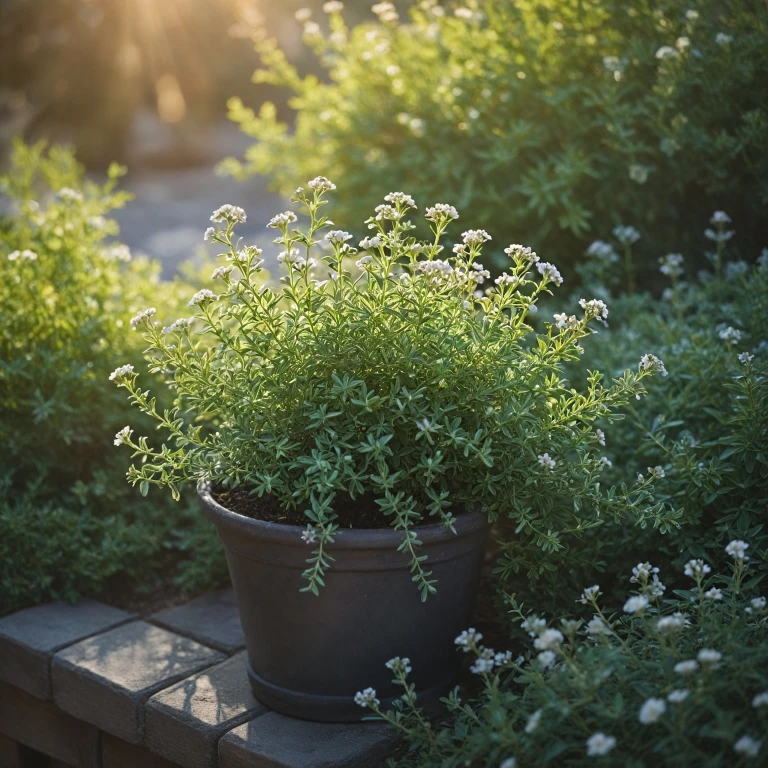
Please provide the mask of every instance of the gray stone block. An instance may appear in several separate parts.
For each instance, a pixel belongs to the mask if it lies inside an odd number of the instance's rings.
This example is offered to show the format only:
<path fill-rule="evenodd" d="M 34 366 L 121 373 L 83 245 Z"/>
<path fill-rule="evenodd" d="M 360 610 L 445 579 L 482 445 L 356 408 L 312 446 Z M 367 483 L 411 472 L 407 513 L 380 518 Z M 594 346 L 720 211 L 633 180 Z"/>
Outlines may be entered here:
<path fill-rule="evenodd" d="M 374 723 L 354 724 L 340 724 L 318 723 L 294 719 L 271 712 L 231 730 L 219 742 L 219 768 L 358 768 L 384 758 L 397 742 L 395 734 L 386 726 Z"/>
<path fill-rule="evenodd" d="M 114 627 L 136 617 L 130 613 L 87 599 L 74 604 L 57 602 L 22 610 L 0 619 L 0 679 L 22 689 L 39 698 L 50 698 L 50 659 L 55 652 L 87 637 Z"/>
<path fill-rule="evenodd" d="M 23 758 L 21 752 L 21 746 L 18 742 L 0 734 L 0 768 L 23 768 Z"/>
<path fill-rule="evenodd" d="M 68 765 L 80 768 L 99 768 L 99 733 L 97 728 L 74 718 L 58 709 L 52 702 L 41 700 L 16 687 L 0 682 L 0 734 L 29 748 Z"/>
<path fill-rule="evenodd" d="M 150 696 L 182 679 L 224 659 L 224 655 L 192 640 L 141 621 L 136 621 L 80 642 L 57 653 L 53 658 L 52 675 L 54 701 L 64 711 L 130 743 L 140 744 L 143 733 L 144 704 Z"/>
<path fill-rule="evenodd" d="M 238 725 L 266 713 L 268 709 L 255 699 L 251 691 L 246 668 L 246 653 L 242 652 L 224 662 L 186 679 L 154 695 L 147 703 L 145 714 L 145 746 L 153 752 L 177 763 L 185 768 L 215 768 L 217 759 L 217 742 L 222 735 Z"/>
<path fill-rule="evenodd" d="M 150 617 L 151 621 L 171 630 L 187 636 L 207 645 L 230 654 L 244 648 L 245 644 L 235 597 L 232 588 L 198 598 L 182 605 L 166 609 L 154 614 Z"/>

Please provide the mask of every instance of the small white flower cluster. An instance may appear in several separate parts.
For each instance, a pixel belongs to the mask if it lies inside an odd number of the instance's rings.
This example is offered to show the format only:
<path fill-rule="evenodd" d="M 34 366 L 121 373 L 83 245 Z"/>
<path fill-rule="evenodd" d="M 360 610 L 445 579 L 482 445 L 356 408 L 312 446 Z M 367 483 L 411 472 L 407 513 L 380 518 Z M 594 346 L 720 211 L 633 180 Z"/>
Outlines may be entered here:
<path fill-rule="evenodd" d="M 15 250 L 8 254 L 8 261 L 15 261 L 19 259 L 30 261 L 37 260 L 38 256 L 37 253 L 29 249 L 22 250 Z"/>
<path fill-rule="evenodd" d="M 605 434 L 601 429 L 595 429 L 595 436 L 599 445 L 604 446 L 606 445 Z"/>
<path fill-rule="evenodd" d="M 705 575 L 711 572 L 711 567 L 702 560 L 700 559 L 691 559 L 686 564 L 684 568 L 684 574 L 697 580 L 701 580 Z"/>
<path fill-rule="evenodd" d="M 735 260 L 737 261 L 730 262 L 725 265 L 724 273 L 726 278 L 730 280 L 743 276 L 749 271 L 749 266 L 747 262 L 743 260 Z"/>
<path fill-rule="evenodd" d="M 768 600 L 764 596 L 760 596 L 750 600 L 750 605 L 745 608 L 745 612 L 749 614 L 756 612 L 761 612 L 765 610 L 768 604 Z"/>
<path fill-rule="evenodd" d="M 599 732 L 595 732 L 587 741 L 587 756 L 603 756 L 609 753 L 616 745 L 617 741 L 615 737 Z"/>
<path fill-rule="evenodd" d="M 671 277 L 678 277 L 685 273 L 682 265 L 684 260 L 682 255 L 678 253 L 670 253 L 660 259 L 660 272 L 665 275 Z"/>
<path fill-rule="evenodd" d="M 725 552 L 736 560 L 744 562 L 749 560 L 749 556 L 746 556 L 746 551 L 750 545 L 742 540 L 731 540 L 725 549 Z"/>
<path fill-rule="evenodd" d="M 381 2 L 372 6 L 371 10 L 377 15 L 381 22 L 387 23 L 388 22 L 395 22 L 399 19 L 399 15 L 396 10 L 394 5 L 390 2 Z"/>
<path fill-rule="evenodd" d="M 666 616 L 661 618 L 657 621 L 656 628 L 660 634 L 664 634 L 682 631 L 690 623 L 686 617 L 680 612 L 676 612 L 670 616 Z"/>
<path fill-rule="evenodd" d="M 618 256 L 615 251 L 614 247 L 612 245 L 601 240 L 595 240 L 588 248 L 586 252 L 588 256 L 592 256 L 607 263 L 614 263 L 618 260 Z"/>
<path fill-rule="evenodd" d="M 83 195 L 79 192 L 71 188 L 67 187 L 62 187 L 56 194 L 60 200 L 68 202 L 78 202 L 83 200 Z"/>
<path fill-rule="evenodd" d="M 671 703 L 680 703 L 688 698 L 690 692 L 686 689 L 676 689 L 667 694 L 667 700 Z"/>
<path fill-rule="evenodd" d="M 559 286 L 563 283 L 563 279 L 558 269 L 553 264 L 544 262 L 537 263 L 537 269 L 546 280 L 552 281 L 555 285 Z"/>
<path fill-rule="evenodd" d="M 717 669 L 717 665 L 722 659 L 722 655 L 718 650 L 704 648 L 700 650 L 697 655 L 697 661 L 706 666 L 713 669 Z"/>
<path fill-rule="evenodd" d="M 332 230 L 327 233 L 326 238 L 327 242 L 334 245 L 341 245 L 353 238 L 351 233 L 341 230 Z"/>
<path fill-rule="evenodd" d="M 308 525 L 306 529 L 301 532 L 301 537 L 304 542 L 308 544 L 316 543 L 317 537 L 317 529 L 310 525 Z"/>
<path fill-rule="evenodd" d="M 288 265 L 290 269 L 299 270 L 308 266 L 310 269 L 316 266 L 316 261 L 312 258 L 308 259 L 304 256 L 303 256 L 298 248 L 292 248 L 288 251 L 281 252 L 277 257 L 278 263 L 284 263 Z"/>
<path fill-rule="evenodd" d="M 729 326 L 719 331 L 719 338 L 730 343 L 736 343 L 740 341 L 742 337 L 742 333 L 741 331 L 730 326 Z"/>
<path fill-rule="evenodd" d="M 401 218 L 401 213 L 394 207 L 388 204 L 380 204 L 375 209 L 375 220 L 380 221 L 388 220 L 395 221 Z"/>
<path fill-rule="evenodd" d="M 408 675 L 412 670 L 409 658 L 395 657 L 386 662 L 385 666 L 396 674 Z"/>
<path fill-rule="evenodd" d="M 716 35 L 715 40 L 716 44 L 723 46 L 729 45 L 732 42 L 733 38 L 732 36 L 722 32 L 721 32 Z"/>
<path fill-rule="evenodd" d="M 660 60 L 671 59 L 678 57 L 679 51 L 674 47 L 666 45 L 659 48 L 656 52 L 655 57 Z"/>
<path fill-rule="evenodd" d="M 640 613 L 649 607 L 649 598 L 645 595 L 637 595 L 629 598 L 625 603 L 623 607 L 624 612 L 630 615 Z"/>
<path fill-rule="evenodd" d="M 655 723 L 662 717 L 666 711 L 666 702 L 662 699 L 653 697 L 646 700 L 639 711 L 639 720 L 642 724 L 647 725 Z"/>
<path fill-rule="evenodd" d="M 162 329 L 162 333 L 166 335 L 170 333 L 183 331 L 191 327 L 195 320 L 194 316 L 189 318 L 180 318 L 176 320 L 168 326 L 167 326 Z"/>
<path fill-rule="evenodd" d="M 538 650 L 542 651 L 547 650 L 557 650 L 560 646 L 564 639 L 563 633 L 556 629 L 549 628 L 540 633 L 534 641 L 534 647 Z"/>
<path fill-rule="evenodd" d="M 225 223 L 233 225 L 239 223 L 244 223 L 247 218 L 245 212 L 242 208 L 229 204 L 225 204 L 214 211 L 209 219 L 215 223 Z"/>
<path fill-rule="evenodd" d="M 402 192 L 389 192 L 384 198 L 385 202 L 396 205 L 416 208 L 416 203 L 412 196 Z"/>
<path fill-rule="evenodd" d="M 426 209 L 425 218 L 439 224 L 458 219 L 459 215 L 455 207 L 448 204 L 438 203 Z"/>
<path fill-rule="evenodd" d="M 125 263 L 130 262 L 132 257 L 130 249 L 126 244 L 117 243 L 110 246 L 105 250 L 104 255 L 111 260 Z"/>
<path fill-rule="evenodd" d="M 379 247 L 381 244 L 381 239 L 378 235 L 373 237 L 366 237 L 362 239 L 359 243 L 359 247 L 365 250 L 368 250 Z"/>
<path fill-rule="evenodd" d="M 703 593 L 703 597 L 708 600 L 714 601 L 718 601 L 723 599 L 723 593 L 721 589 L 713 587 Z"/>
<path fill-rule="evenodd" d="M 195 294 L 188 303 L 189 306 L 196 306 L 194 305 L 202 306 L 217 299 L 217 296 L 209 289 L 202 289 Z"/>
<path fill-rule="evenodd" d="M 613 234 L 620 243 L 626 247 L 635 243 L 640 239 L 640 234 L 638 230 L 631 226 L 621 225 L 613 228 Z"/>
<path fill-rule="evenodd" d="M 320 193 L 318 192 L 332 191 L 336 189 L 336 185 L 323 176 L 319 176 L 308 182 L 308 187 L 314 191 Z"/>
<path fill-rule="evenodd" d="M 302 8 L 297 10 L 294 15 L 295 19 L 301 23 L 308 21 L 311 17 L 312 13 L 311 9 L 307 8 Z"/>
<path fill-rule="evenodd" d="M 134 431 L 128 426 L 126 426 L 116 433 L 114 440 L 114 445 L 119 446 L 126 443 Z"/>
<path fill-rule="evenodd" d="M 602 300 L 594 299 L 588 301 L 582 298 L 579 302 L 579 304 L 585 312 L 585 316 L 588 320 L 593 318 L 605 324 L 609 311 L 606 304 Z"/>
<path fill-rule="evenodd" d="M 490 278 L 490 272 L 484 268 L 482 264 L 476 262 L 471 265 L 471 268 L 467 275 L 468 279 L 479 284 L 484 283 L 485 279 Z"/>
<path fill-rule="evenodd" d="M 268 222 L 267 226 L 271 228 L 282 228 L 292 223 L 297 221 L 297 215 L 292 211 L 286 211 L 275 216 Z"/>
<path fill-rule="evenodd" d="M 379 706 L 380 702 L 376 695 L 376 690 L 370 687 L 369 687 L 355 694 L 354 700 L 356 704 L 364 708 Z"/>
<path fill-rule="evenodd" d="M 606 635 L 611 634 L 611 630 L 599 616 L 595 615 L 586 625 L 586 632 L 590 635 Z"/>
<path fill-rule="evenodd" d="M 556 466 L 556 461 L 550 457 L 548 453 L 544 453 L 537 456 L 539 464 L 546 469 L 550 471 Z"/>
<path fill-rule="evenodd" d="M 217 230 L 213 227 L 208 227 L 205 231 L 202 239 L 206 242 L 213 240 L 217 234 Z"/>
<path fill-rule="evenodd" d="M 529 247 L 518 244 L 512 244 L 504 249 L 504 253 L 514 260 L 528 262 L 532 264 L 539 261 L 538 255 Z"/>
<path fill-rule="evenodd" d="M 568 329 L 574 327 L 578 322 L 574 315 L 569 316 L 565 313 L 557 313 L 553 315 L 556 327 L 563 329 Z"/>
<path fill-rule="evenodd" d="M 506 284 L 511 285 L 515 285 L 520 282 L 518 277 L 504 272 L 501 275 L 494 279 L 494 283 L 497 285 L 502 286 Z"/>
<path fill-rule="evenodd" d="M 638 184 L 642 185 L 647 181 L 649 174 L 649 169 L 645 166 L 638 164 L 632 164 L 629 168 L 628 175 L 631 180 Z"/>
<path fill-rule="evenodd" d="M 220 266 L 214 269 L 212 274 L 211 279 L 215 280 L 218 279 L 224 279 L 233 271 L 234 267 L 230 265 L 231 266 Z"/>
<path fill-rule="evenodd" d="M 417 262 L 416 269 L 418 272 L 430 277 L 436 285 L 450 278 L 454 275 L 454 269 L 448 261 L 437 259 L 422 261 Z"/>
<path fill-rule="evenodd" d="M 469 230 L 461 234 L 464 245 L 479 245 L 492 239 L 490 235 L 484 230 L 478 229 L 480 230 Z"/>
<path fill-rule="evenodd" d="M 329 0 L 329 2 L 324 3 L 322 7 L 323 11 L 328 14 L 336 13 L 342 11 L 344 7 L 344 4 L 338 0 Z"/>
<path fill-rule="evenodd" d="M 373 262 L 373 258 L 370 254 L 366 254 L 356 261 L 356 267 L 359 269 L 363 269 L 367 265 L 371 264 Z"/>
<path fill-rule="evenodd" d="M 152 307 L 137 313 L 130 321 L 130 325 L 133 330 L 137 330 L 140 326 L 149 324 L 150 320 L 156 313 L 156 309 Z"/>
<path fill-rule="evenodd" d="M 660 372 L 663 377 L 667 376 L 668 372 L 662 360 L 655 355 L 648 353 L 641 358 L 639 365 L 639 369 L 642 371 Z"/>
<path fill-rule="evenodd" d="M 469 670 L 475 674 L 482 674 L 490 671 L 496 666 L 508 665 L 512 660 L 511 652 L 497 652 L 490 648 L 485 647 L 479 644 L 483 635 L 473 628 L 462 631 L 455 639 L 453 643 L 466 653 L 473 651 L 477 654 L 477 658 Z"/>
<path fill-rule="evenodd" d="M 115 369 L 109 376 L 109 381 L 115 381 L 119 382 L 125 379 L 130 376 L 134 373 L 134 368 L 132 364 L 126 364 Z"/>

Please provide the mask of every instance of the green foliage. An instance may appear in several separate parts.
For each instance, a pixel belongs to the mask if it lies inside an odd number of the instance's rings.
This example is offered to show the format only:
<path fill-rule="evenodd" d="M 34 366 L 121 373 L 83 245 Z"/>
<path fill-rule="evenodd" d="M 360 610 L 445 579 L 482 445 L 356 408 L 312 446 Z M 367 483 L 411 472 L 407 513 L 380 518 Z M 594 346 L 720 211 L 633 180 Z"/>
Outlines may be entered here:
<path fill-rule="evenodd" d="M 529 766 L 598 764 L 632 766 L 723 766 L 761 764 L 768 746 L 768 669 L 765 664 L 765 649 L 768 638 L 768 609 L 757 589 L 760 581 L 743 558 L 745 542 L 733 542 L 731 574 L 709 577 L 710 567 L 698 560 L 686 564 L 684 587 L 667 596 L 652 565 L 643 562 L 632 571 L 637 593 L 618 610 L 606 606 L 598 586 L 583 590 L 578 618 L 552 624 L 535 615 L 524 616 L 511 600 L 512 612 L 533 640 L 533 649 L 518 658 L 481 645 L 482 635 L 470 628 L 455 640 L 459 648 L 473 657 L 472 670 L 482 681 L 482 692 L 463 700 L 458 688 L 443 700 L 448 720 L 432 724 L 417 705 L 412 684 L 408 681 L 409 659 L 393 659 L 387 664 L 405 693 L 392 710 L 383 713 L 372 689 L 358 693 L 357 700 L 402 733 L 411 749 L 390 766 L 428 768 L 525 768 Z"/>
<path fill-rule="evenodd" d="M 414 201 L 403 193 L 390 193 L 366 224 L 375 233 L 359 244 L 364 253 L 350 272 L 356 249 L 347 244 L 352 235 L 338 229 L 319 235 L 332 224 L 320 212 L 332 183 L 320 176 L 293 197 L 309 214 L 309 231 L 288 228 L 298 218 L 291 210 L 272 219 L 288 272 L 277 291 L 261 283 L 260 249 L 233 242 L 234 226 L 246 216 L 241 209 L 226 205 L 214 213 L 207 237 L 225 246 L 221 294 L 202 289 L 190 302 L 198 311 L 161 329 L 151 309 L 138 313 L 130 324 L 144 333 L 153 369 L 170 377 L 177 397 L 173 409 L 161 410 L 129 363 L 111 375 L 141 410 L 154 418 L 170 439 L 156 448 L 127 426 L 116 436 L 140 457 L 128 477 L 146 493 L 151 484 L 169 487 L 175 496 L 184 482 L 210 481 L 222 487 L 244 486 L 258 496 L 273 495 L 284 508 L 301 509 L 308 519 L 305 541 L 318 544 L 308 561 L 307 589 L 317 593 L 331 559 L 324 549 L 338 529 L 337 499 L 372 499 L 404 536 L 400 549 L 410 556 L 413 576 L 424 597 L 436 588 L 419 549 L 417 524 L 430 518 L 450 529 L 464 507 L 479 507 L 516 533 L 504 544 L 503 570 L 546 571 L 570 546 L 567 540 L 603 523 L 629 517 L 665 530 L 675 522 L 675 511 L 651 503 L 652 477 L 630 487 L 601 491 L 594 418 L 614 419 L 616 409 L 644 392 L 643 380 L 664 366 L 655 356 L 646 355 L 635 373 L 627 369 L 609 383 L 592 371 L 581 393 L 559 375 L 563 363 L 580 357 L 579 343 L 608 312 L 603 302 L 583 301 L 584 317 L 564 317 L 536 335 L 526 321 L 541 297 L 563 281 L 556 268 L 519 244 L 508 247 L 508 270 L 485 294 L 477 289 L 490 275 L 477 260 L 490 236 L 482 230 L 466 230 L 449 259 L 440 259 L 445 230 L 459 214 L 448 204 L 426 209 L 433 235 L 427 242 L 412 237 Z"/>
<path fill-rule="evenodd" d="M 133 312 L 152 294 L 170 306 L 178 306 L 183 283 L 160 283 L 158 266 L 144 259 L 131 259 L 127 247 L 104 239 L 119 232 L 108 212 L 125 204 L 130 196 L 114 188 L 123 170 L 113 165 L 106 185 L 89 183 L 69 150 L 29 146 L 17 142 L 8 173 L 0 179 L 0 188 L 7 199 L 7 212 L 0 220 L 0 477 L 3 487 L 0 537 L 5 547 L 4 610 L 55 597 L 71 598 L 103 589 L 111 575 L 123 571 L 138 585 L 153 570 L 164 566 L 153 558 L 185 513 L 169 504 L 148 504 L 123 483 L 126 466 L 112 445 L 112 434 L 125 424 L 131 409 L 121 397 L 103 385 L 109 372 L 124 355 L 140 355 L 141 341 L 124 333 Z"/>
<path fill-rule="evenodd" d="M 753 265 L 727 258 L 727 251 L 721 248 L 709 257 L 722 266 L 720 278 L 704 272 L 700 279 L 686 280 L 686 261 L 663 257 L 661 268 L 672 284 L 661 299 L 627 296 L 611 302 L 613 326 L 584 343 L 600 368 L 609 373 L 620 371 L 639 349 L 652 342 L 670 371 L 642 402 L 631 403 L 620 429 L 606 429 L 606 452 L 622 477 L 648 472 L 648 467 L 662 467 L 664 475 L 655 481 L 656 498 L 682 510 L 681 527 L 662 537 L 616 531 L 609 549 L 595 540 L 595 550 L 604 552 L 595 558 L 609 564 L 618 550 L 631 559 L 642 559 L 651 550 L 666 563 L 679 563 L 691 557 L 704 557 L 716 563 L 728 539 L 746 539 L 762 550 L 768 546 L 765 518 L 768 500 L 768 252 Z"/>
<path fill-rule="evenodd" d="M 222 168 L 241 177 L 255 173 L 273 176 L 275 188 L 288 197 L 294 180 L 324 173 L 339 181 L 341 207 L 348 219 L 359 222 L 388 189 L 406 187 L 420 199 L 449 198 L 477 226 L 493 229 L 501 239 L 526 242 L 566 264 L 592 236 L 631 219 L 645 234 L 639 253 L 651 264 L 662 247 L 680 251 L 697 241 L 695 221 L 699 211 L 724 206 L 737 217 L 745 247 L 754 247 L 767 226 L 765 212 L 768 201 L 768 46 L 768 10 L 764 3 L 735 0 L 640 0 L 491 0 L 446 8 L 427 0 L 410 10 L 410 20 L 399 23 L 389 2 L 378 5 L 379 22 L 346 27 L 339 12 L 331 14 L 329 36 L 313 21 L 306 22 L 304 38 L 327 68 L 328 82 L 300 75 L 270 40 L 256 45 L 265 66 L 253 79 L 290 89 L 296 114 L 295 131 L 277 120 L 275 107 L 266 103 L 256 115 L 237 98 L 230 101 L 230 115 L 255 142 L 241 162 L 230 160 Z"/>

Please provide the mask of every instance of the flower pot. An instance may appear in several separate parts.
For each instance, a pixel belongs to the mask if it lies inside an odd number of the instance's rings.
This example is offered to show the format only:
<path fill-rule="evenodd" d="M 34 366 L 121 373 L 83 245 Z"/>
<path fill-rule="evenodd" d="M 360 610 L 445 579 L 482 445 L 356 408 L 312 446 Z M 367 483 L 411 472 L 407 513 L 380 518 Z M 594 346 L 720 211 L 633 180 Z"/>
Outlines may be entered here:
<path fill-rule="evenodd" d="M 202 511 L 213 521 L 224 546 L 244 632 L 249 660 L 248 672 L 255 697 L 278 712 L 300 718 L 334 722 L 358 721 L 370 713 L 354 703 L 354 693 L 373 686 L 384 706 L 403 691 L 391 683 L 392 674 L 384 665 L 393 656 L 409 657 L 413 668 L 412 679 L 419 694 L 426 700 L 445 694 L 456 682 L 461 658 L 454 644 L 455 637 L 467 626 L 478 586 L 488 528 L 486 517 L 476 512 L 459 515 L 455 534 L 439 525 L 426 525 L 418 529 L 427 568 L 438 581 L 437 592 L 422 603 L 416 584 L 412 583 L 407 555 L 396 551 L 403 535 L 390 529 L 340 529 L 327 551 L 335 558 L 318 597 L 300 589 L 307 584 L 302 575 L 312 548 L 301 539 L 302 528 L 257 520 L 229 511 L 216 502 L 208 485 L 198 490 Z"/>

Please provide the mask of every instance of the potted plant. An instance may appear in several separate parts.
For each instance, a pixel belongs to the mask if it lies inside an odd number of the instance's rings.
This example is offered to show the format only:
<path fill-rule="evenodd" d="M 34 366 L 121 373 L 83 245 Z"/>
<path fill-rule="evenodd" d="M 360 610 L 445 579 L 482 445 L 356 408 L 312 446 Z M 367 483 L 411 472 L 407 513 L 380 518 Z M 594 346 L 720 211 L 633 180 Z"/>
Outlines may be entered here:
<path fill-rule="evenodd" d="M 452 640 L 467 623 L 477 587 L 489 522 L 501 517 L 514 520 L 520 535 L 533 535 L 543 553 L 551 549 L 558 512 L 541 521 L 553 498 L 589 496 L 596 482 L 603 464 L 592 452 L 601 441 L 588 422 L 642 390 L 641 380 L 662 365 L 653 356 L 605 389 L 592 374 L 588 394 L 574 397 L 553 372 L 563 360 L 575 357 L 592 320 L 604 320 L 608 310 L 601 301 L 584 302 L 583 318 L 558 316 L 530 349 L 521 342 L 534 331 L 525 323 L 539 296 L 562 281 L 556 268 L 521 246 L 508 247 L 509 269 L 483 294 L 491 275 L 478 260 L 488 233 L 468 229 L 449 258 L 441 259 L 445 229 L 459 216 L 453 206 L 441 204 L 426 209 L 434 238 L 424 243 L 412 237 L 414 202 L 406 193 L 391 193 L 366 223 L 372 232 L 357 247 L 321 213 L 334 184 L 319 176 L 291 198 L 307 211 L 308 228 L 292 228 L 298 217 L 292 210 L 274 217 L 268 225 L 279 231 L 280 263 L 286 271 L 278 288 L 265 284 L 260 250 L 234 240 L 234 230 L 246 213 L 229 204 L 215 211 L 205 239 L 224 245 L 223 262 L 212 275 L 222 290 L 202 289 L 190 300 L 195 314 L 162 327 L 148 308 L 131 321 L 146 337 L 154 370 L 166 373 L 177 397 L 175 409 L 160 413 L 128 364 L 111 375 L 140 409 L 155 418 L 171 439 L 156 449 L 126 426 L 114 442 L 131 446 L 140 462 L 129 470 L 129 479 L 146 493 L 150 485 L 168 486 L 176 498 L 183 483 L 197 483 L 202 510 L 214 522 L 225 547 L 247 643 L 251 681 L 256 695 L 275 710 L 302 717 L 335 721 L 361 718 L 352 696 L 372 680 L 385 701 L 399 692 L 380 672 L 382 661 L 404 651 L 417 669 L 417 690 L 431 696 L 451 688 L 458 670 Z M 558 463 L 558 450 L 575 452 L 579 461 Z"/>

